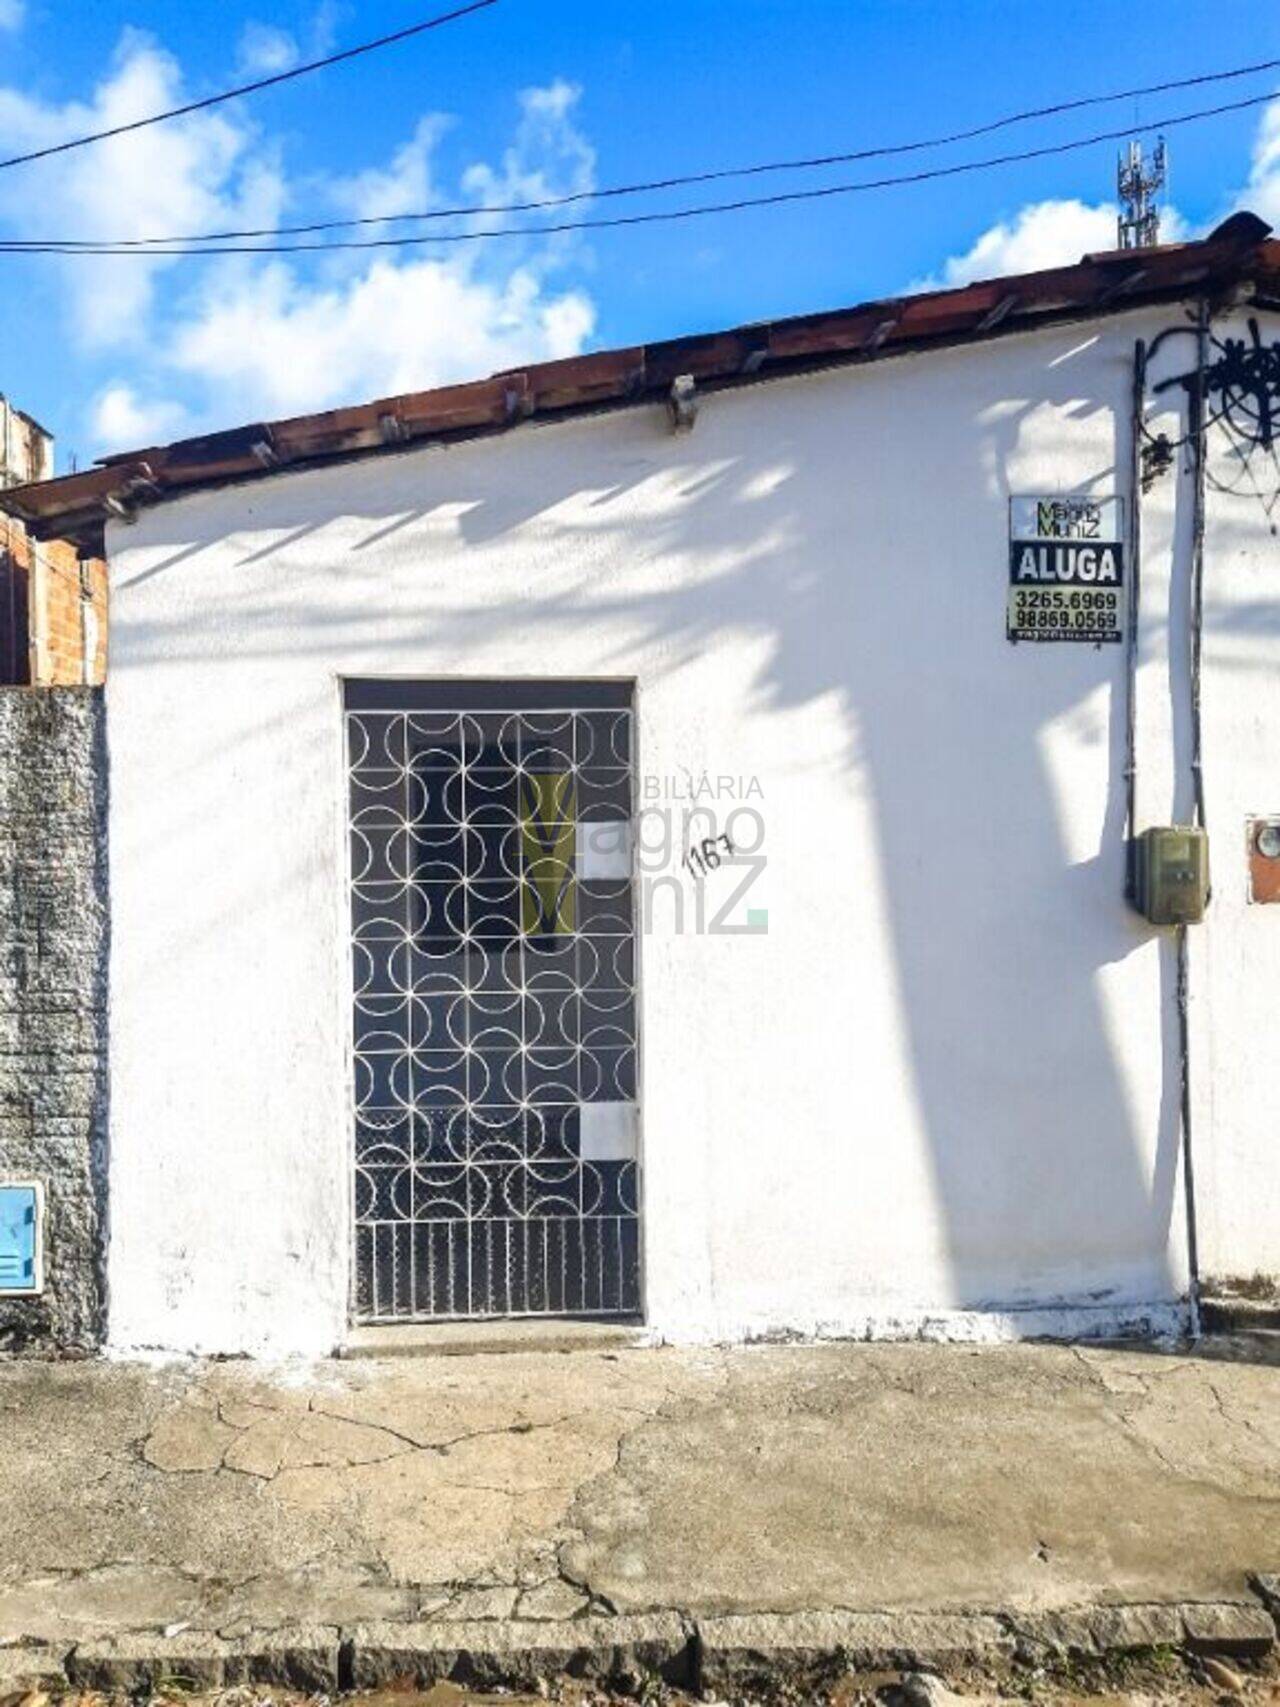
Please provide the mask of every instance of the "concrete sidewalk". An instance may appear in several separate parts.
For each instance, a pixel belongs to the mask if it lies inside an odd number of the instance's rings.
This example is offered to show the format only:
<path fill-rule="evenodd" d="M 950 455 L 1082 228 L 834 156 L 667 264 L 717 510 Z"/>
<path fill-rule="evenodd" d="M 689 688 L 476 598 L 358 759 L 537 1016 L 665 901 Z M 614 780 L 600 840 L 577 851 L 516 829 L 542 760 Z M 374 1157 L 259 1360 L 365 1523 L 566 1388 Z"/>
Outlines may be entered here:
<path fill-rule="evenodd" d="M 606 1667 L 679 1668 L 693 1652 L 705 1676 L 772 1647 L 934 1657 L 987 1645 L 1000 1654 L 1031 1644 L 1265 1647 L 1275 1632 L 1249 1574 L 1280 1572 L 1280 1368 L 1129 1349 L 834 1345 L 695 1351 L 617 1349 L 357 1361 L 272 1370 L 253 1365 L 1 1365 L 0 1680 L 68 1670 L 78 1682 L 115 1682 L 170 1673 L 215 1683 L 253 1674 L 327 1684 L 458 1673 L 458 1655 L 525 1655 L 489 1669 L 495 1678 L 539 1669 L 526 1658 L 604 1652 Z"/>

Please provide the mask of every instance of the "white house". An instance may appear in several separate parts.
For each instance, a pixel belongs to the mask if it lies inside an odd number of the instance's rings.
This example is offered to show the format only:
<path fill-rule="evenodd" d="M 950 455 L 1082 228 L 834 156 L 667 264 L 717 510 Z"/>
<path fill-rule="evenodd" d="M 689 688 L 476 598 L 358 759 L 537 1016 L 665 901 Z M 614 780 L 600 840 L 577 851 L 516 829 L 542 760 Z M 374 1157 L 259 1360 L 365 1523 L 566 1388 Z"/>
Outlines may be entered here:
<path fill-rule="evenodd" d="M 0 499 L 35 530 L 105 544 L 110 567 L 110 1341 L 118 1349 L 317 1354 L 422 1320 L 586 1316 L 673 1341 L 804 1335 L 1101 1333 L 1182 1325 L 1200 1278 L 1280 1274 L 1279 1055 L 1273 1032 L 1280 959 L 1280 707 L 1280 243 L 1244 214 L 1201 243 L 1093 256 L 1065 269 L 527 369 L 483 381 L 140 452 Z M 1213 888 L 1202 923 L 1155 925 L 1126 896 L 1130 832 L 1204 820 Z"/>

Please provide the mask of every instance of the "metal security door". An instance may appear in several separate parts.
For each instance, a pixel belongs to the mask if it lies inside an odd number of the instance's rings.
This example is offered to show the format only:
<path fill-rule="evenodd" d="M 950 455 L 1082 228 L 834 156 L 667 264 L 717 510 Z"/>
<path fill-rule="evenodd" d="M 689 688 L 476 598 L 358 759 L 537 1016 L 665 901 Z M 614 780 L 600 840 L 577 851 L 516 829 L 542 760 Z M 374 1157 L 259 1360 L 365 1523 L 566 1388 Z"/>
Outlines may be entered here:
<path fill-rule="evenodd" d="M 635 1316 L 640 1309 L 637 1157 L 635 936 L 632 859 L 633 729 L 630 687 L 609 683 L 352 682 L 345 685 L 349 777 L 354 1015 L 355 1315 L 367 1322 L 518 1315 Z"/>

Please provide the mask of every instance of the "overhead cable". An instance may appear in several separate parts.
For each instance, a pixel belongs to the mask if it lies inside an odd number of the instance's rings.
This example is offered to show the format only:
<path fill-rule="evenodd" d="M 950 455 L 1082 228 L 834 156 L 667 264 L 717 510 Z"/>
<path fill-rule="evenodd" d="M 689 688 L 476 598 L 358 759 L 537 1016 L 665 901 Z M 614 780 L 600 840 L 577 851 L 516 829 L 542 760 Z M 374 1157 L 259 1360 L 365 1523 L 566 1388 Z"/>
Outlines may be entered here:
<path fill-rule="evenodd" d="M 112 246 L 121 248 L 210 243 L 310 235 L 406 222 L 435 222 L 464 217 L 490 217 L 546 211 L 592 201 L 602 201 L 763 175 L 813 170 L 949 147 L 1026 123 L 1091 107 L 1254 75 L 1280 67 L 1280 58 L 1116 92 L 1087 96 L 1013 113 L 963 129 L 926 138 L 847 151 L 699 171 L 528 200 L 309 222 L 293 225 L 114 240 Z"/>
<path fill-rule="evenodd" d="M 180 241 L 143 248 L 108 240 L 42 239 L 0 241 L 0 253 L 143 258 L 254 254 L 267 255 L 396 249 L 481 242 L 503 237 L 537 237 L 580 231 L 622 228 L 681 221 L 760 208 L 809 202 L 951 178 L 1013 164 L 1062 155 L 1133 135 L 1132 127 L 1127 126 L 1035 148 L 901 174 L 685 207 L 535 225 L 511 225 L 450 232 L 298 243 L 231 243 L 197 247 Z M 1276 98 L 1275 90 L 1264 94 L 1157 120 L 1142 128 L 1162 131 L 1266 104 Z M 477 217 L 476 210 L 468 210 L 468 217 Z"/>
<path fill-rule="evenodd" d="M 384 36 L 192 102 L 170 109 L 1 160 L 0 171 L 65 153 L 223 104 L 400 43 L 495 5 L 500 0 L 473 0 L 468 4 Z"/>

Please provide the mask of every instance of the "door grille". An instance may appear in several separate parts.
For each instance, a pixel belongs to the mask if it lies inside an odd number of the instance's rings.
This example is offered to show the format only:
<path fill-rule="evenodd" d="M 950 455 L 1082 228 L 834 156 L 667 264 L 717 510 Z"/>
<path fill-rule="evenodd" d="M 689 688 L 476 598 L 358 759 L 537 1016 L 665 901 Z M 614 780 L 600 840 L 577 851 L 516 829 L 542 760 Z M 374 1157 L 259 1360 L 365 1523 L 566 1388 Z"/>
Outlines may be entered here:
<path fill-rule="evenodd" d="M 639 1312 L 635 945 L 632 862 L 633 728 L 630 688 L 608 683 L 348 683 L 345 710 L 349 762 L 355 1148 L 355 1315 L 367 1322 L 518 1315 L 633 1316 Z"/>

